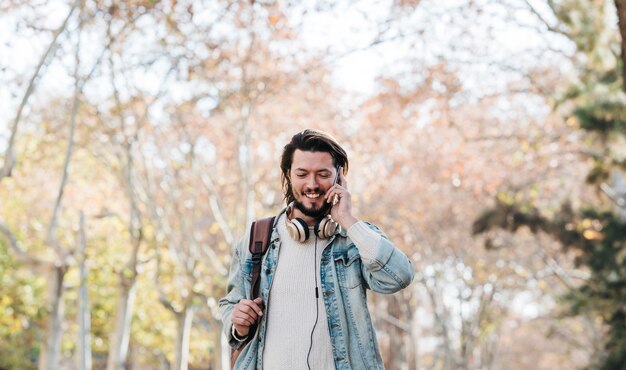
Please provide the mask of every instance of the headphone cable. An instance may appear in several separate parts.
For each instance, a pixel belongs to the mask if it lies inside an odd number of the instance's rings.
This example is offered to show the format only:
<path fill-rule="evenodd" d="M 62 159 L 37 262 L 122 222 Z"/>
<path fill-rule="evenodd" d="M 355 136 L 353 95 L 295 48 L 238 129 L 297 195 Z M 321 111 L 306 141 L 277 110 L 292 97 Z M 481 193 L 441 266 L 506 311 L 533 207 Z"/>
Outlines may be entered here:
<path fill-rule="evenodd" d="M 315 321 L 310 337 L 310 345 L 307 356 L 307 366 L 309 370 L 311 370 L 309 362 L 309 358 L 312 350 L 313 338 L 314 333 L 316 326 L 318 322 L 319 314 L 319 305 L 318 303 L 319 295 L 317 277 L 317 242 L 318 238 L 315 234 L 314 263 L 314 267 L 315 289 L 315 294 L 316 302 L 315 300 L 316 313 L 316 317 Z"/>

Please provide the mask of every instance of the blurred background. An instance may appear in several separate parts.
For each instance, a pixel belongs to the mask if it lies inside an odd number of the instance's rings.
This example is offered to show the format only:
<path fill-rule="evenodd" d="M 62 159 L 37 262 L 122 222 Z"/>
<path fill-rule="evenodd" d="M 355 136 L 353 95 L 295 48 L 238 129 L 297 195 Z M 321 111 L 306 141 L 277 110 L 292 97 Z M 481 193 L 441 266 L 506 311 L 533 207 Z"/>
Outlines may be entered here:
<path fill-rule="evenodd" d="M 280 151 L 294 133 L 308 127 L 328 131 L 346 147 L 350 158 L 349 179 L 356 215 L 380 226 L 411 259 L 417 274 L 412 286 L 392 296 L 370 295 L 369 300 L 386 369 L 478 370 L 489 369 L 626 369 L 626 97 L 623 84 L 626 5 L 624 0 L 310 0 L 180 0 L 2 0 L 0 8 L 0 369 L 228 369 L 228 347 L 222 335 L 217 300 L 224 295 L 231 250 L 252 219 L 275 214 L 283 207 L 279 166 Z"/>

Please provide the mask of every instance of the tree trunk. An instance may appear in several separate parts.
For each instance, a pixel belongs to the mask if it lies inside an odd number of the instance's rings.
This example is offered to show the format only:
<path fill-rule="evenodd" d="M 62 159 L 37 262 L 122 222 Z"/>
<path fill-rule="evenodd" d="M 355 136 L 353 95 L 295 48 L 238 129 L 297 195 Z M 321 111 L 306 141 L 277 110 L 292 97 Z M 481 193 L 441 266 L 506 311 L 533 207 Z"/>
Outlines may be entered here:
<path fill-rule="evenodd" d="M 626 33 L 626 0 L 615 0 L 616 9 L 617 9 L 618 22 L 621 38 L 621 48 L 622 70 L 622 91 L 626 92 Z"/>
<path fill-rule="evenodd" d="M 217 367 L 216 369 L 222 370 L 230 369 L 230 348 L 231 348 L 229 344 L 226 336 L 223 332 L 223 328 L 220 326 L 219 334 L 218 334 L 220 339 L 221 359 L 220 363 L 221 367 Z"/>
<path fill-rule="evenodd" d="M 124 268 L 120 273 L 120 292 L 118 304 L 116 311 L 115 328 L 110 337 L 110 346 L 107 364 L 107 370 L 124 370 L 129 349 L 130 336 L 136 290 L 138 256 L 143 238 L 143 231 L 139 211 L 137 207 L 133 177 L 134 162 L 132 152 L 132 145 L 136 140 L 126 136 L 123 146 L 126 162 L 123 170 L 125 191 L 129 201 L 130 215 L 128 222 L 132 251 Z M 115 77 L 112 73 L 112 85 L 114 89 L 114 95 L 116 106 L 119 112 L 120 125 L 123 133 L 126 127 L 123 111 L 115 81 Z M 114 67 L 111 55 L 111 67 L 114 72 Z"/>
<path fill-rule="evenodd" d="M 405 329 L 403 334 L 405 353 L 405 359 L 408 369 L 411 370 L 418 369 L 418 350 L 419 330 L 419 323 L 417 319 L 417 313 L 415 309 L 416 305 L 414 304 L 412 299 L 413 295 L 418 295 L 413 285 L 404 291 L 399 295 L 402 318 L 405 324 Z"/>
<path fill-rule="evenodd" d="M 136 288 L 135 284 L 136 276 L 130 277 L 131 278 L 122 276 L 121 281 L 120 294 L 116 312 L 115 327 L 110 338 L 110 348 L 107 363 L 107 370 L 123 370 L 128 352 L 130 336 L 130 327 L 133 310 L 134 302 L 136 295 Z"/>
<path fill-rule="evenodd" d="M 81 210 L 80 215 L 79 244 L 78 248 L 79 252 L 80 266 L 80 283 L 78 299 L 78 307 L 79 333 L 78 348 L 79 352 L 78 361 L 78 370 L 91 370 L 92 366 L 91 340 L 90 335 L 90 310 L 87 283 L 87 272 L 85 248 L 86 248 L 86 240 L 84 222 L 84 214 Z"/>
<path fill-rule="evenodd" d="M 254 200 L 255 196 L 252 184 L 252 160 L 250 142 L 249 123 L 248 121 L 251 108 L 251 104 L 247 102 L 241 107 L 241 119 L 238 137 L 238 143 L 239 167 L 241 179 L 241 189 L 244 200 L 244 225 L 248 225 L 254 220 Z"/>
<path fill-rule="evenodd" d="M 229 347 L 227 343 L 224 347 L 221 322 L 216 322 L 215 325 L 212 325 L 211 334 L 213 338 L 215 345 L 215 349 L 212 363 L 210 369 L 213 370 L 221 370 L 222 368 L 226 369 L 228 367 L 223 367 L 223 363 L 222 358 L 223 351 L 229 352 Z"/>
<path fill-rule="evenodd" d="M 48 293 L 48 301 L 50 310 L 46 322 L 43 346 L 39 358 L 38 370 L 55 370 L 59 367 L 61 339 L 62 333 L 62 323 L 64 312 L 64 295 L 63 284 L 65 275 L 67 270 L 65 266 L 52 268 L 52 277 L 49 282 Z"/>
<path fill-rule="evenodd" d="M 616 213 L 622 222 L 626 222 L 626 208 L 625 204 L 626 200 L 626 184 L 624 180 L 624 172 L 615 169 L 611 175 L 611 186 L 615 195 L 615 201 L 614 199 Z"/>
<path fill-rule="evenodd" d="M 397 327 L 387 322 L 387 331 L 390 336 L 390 355 L 388 368 L 393 369 L 399 369 L 403 368 L 402 364 L 404 356 L 403 355 L 403 332 Z M 387 314 L 393 318 L 401 319 L 402 315 L 399 303 L 399 296 L 388 296 L 386 298 L 388 306 L 387 307 Z"/>
<path fill-rule="evenodd" d="M 419 337 L 419 322 L 417 319 L 418 315 L 413 315 L 411 321 L 411 334 L 406 336 L 408 342 L 406 344 L 407 350 L 407 354 L 408 368 L 411 370 L 418 369 L 419 363 Z"/>
<path fill-rule="evenodd" d="M 187 306 L 184 310 L 177 315 L 177 337 L 175 359 L 175 370 L 188 370 L 190 332 L 194 314 L 194 308 L 191 306 Z"/>

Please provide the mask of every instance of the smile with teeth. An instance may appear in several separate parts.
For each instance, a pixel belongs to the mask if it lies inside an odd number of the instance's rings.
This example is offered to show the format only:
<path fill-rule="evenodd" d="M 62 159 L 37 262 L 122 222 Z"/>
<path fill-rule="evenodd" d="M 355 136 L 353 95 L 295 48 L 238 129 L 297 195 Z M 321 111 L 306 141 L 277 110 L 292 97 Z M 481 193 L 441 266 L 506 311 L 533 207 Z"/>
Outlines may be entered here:
<path fill-rule="evenodd" d="M 318 193 L 305 193 L 305 196 L 310 199 L 316 199 L 321 195 Z"/>

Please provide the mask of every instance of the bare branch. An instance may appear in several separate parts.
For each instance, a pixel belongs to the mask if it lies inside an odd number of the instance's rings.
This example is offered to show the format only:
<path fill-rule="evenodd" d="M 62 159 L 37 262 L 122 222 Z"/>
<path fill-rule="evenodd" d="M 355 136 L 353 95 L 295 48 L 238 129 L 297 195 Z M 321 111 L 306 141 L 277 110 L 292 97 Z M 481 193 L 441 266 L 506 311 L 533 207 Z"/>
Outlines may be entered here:
<path fill-rule="evenodd" d="M 213 215 L 215 219 L 218 223 L 226 241 L 229 245 L 233 245 L 235 241 L 234 236 L 233 230 L 228 224 L 222 210 L 223 208 L 219 200 L 219 196 L 212 181 L 206 173 L 202 173 L 201 178 L 203 183 L 209 192 L 209 202 Z"/>
<path fill-rule="evenodd" d="M 1 220 L 0 221 L 0 233 L 3 234 L 8 241 L 11 248 L 16 254 L 18 261 L 26 264 L 34 268 L 41 266 L 53 266 L 50 262 L 31 256 L 28 252 L 26 252 L 10 229 L 8 225 Z"/>
<path fill-rule="evenodd" d="M 402 321 L 392 316 L 385 312 L 377 312 L 377 317 L 399 329 L 407 333 L 411 333 L 411 327 L 410 323 L 405 323 Z"/>
<path fill-rule="evenodd" d="M 626 209 L 626 197 L 623 196 L 617 193 L 611 186 L 604 182 L 600 185 L 601 190 L 619 207 L 623 209 Z"/>
<path fill-rule="evenodd" d="M 47 63 L 51 54 L 52 54 L 56 47 L 58 38 L 65 30 L 69 20 L 80 3 L 80 0 L 76 0 L 72 5 L 69 12 L 61 26 L 55 31 L 53 38 L 47 49 L 41 57 L 29 82 L 28 86 L 20 103 L 15 117 L 14 119 L 8 144 L 5 154 L 3 167 L 0 171 L 0 180 L 5 177 L 10 176 L 13 169 L 16 163 L 16 156 L 14 147 L 19 123 L 24 109 L 30 97 L 35 90 L 36 84 L 42 70 Z"/>
<path fill-rule="evenodd" d="M 53 212 L 46 236 L 46 243 L 52 246 L 60 256 L 64 256 L 68 254 L 59 244 L 56 235 L 56 229 L 64 192 L 69 176 L 69 167 L 72 157 L 75 140 L 74 141 L 77 114 L 80 102 L 80 97 L 82 93 L 81 88 L 81 80 L 79 76 L 80 62 L 80 43 L 82 24 L 82 18 L 79 27 L 79 32 L 77 36 L 77 43 L 75 55 L 74 86 L 74 94 L 70 119 L 70 130 L 68 140 L 68 144 L 64 161 L 62 176 Z"/>
<path fill-rule="evenodd" d="M 175 314 L 179 314 L 181 312 L 177 310 L 176 310 L 171 301 L 167 298 L 165 294 L 161 288 L 161 284 L 157 285 L 159 288 L 159 302 L 167 309 Z"/>
<path fill-rule="evenodd" d="M 137 132 L 134 133 L 132 141 L 126 134 L 126 121 L 124 117 L 119 91 L 116 82 L 115 68 L 112 54 L 109 54 L 109 60 L 111 71 L 111 85 L 113 88 L 113 93 L 117 114 L 120 121 L 121 132 L 124 136 L 124 141 L 122 144 L 124 150 L 124 154 L 125 165 L 123 171 L 123 180 L 125 183 L 125 188 L 128 198 L 130 210 L 130 216 L 128 222 L 128 226 L 131 239 L 132 247 L 131 255 L 128 260 L 126 266 L 129 269 L 136 275 L 139 250 L 143 240 L 143 228 L 134 190 L 133 173 L 134 164 L 132 152 L 132 142 L 134 142 L 137 136 Z M 109 39 L 113 38 L 109 28 L 107 31 Z"/>
<path fill-rule="evenodd" d="M 528 0 L 524 0 L 529 10 L 546 26 L 549 31 L 563 35 L 569 38 L 570 37 L 566 32 L 551 25 L 540 12 L 536 10 L 534 6 L 532 6 Z M 549 2 L 550 7 L 554 12 L 554 4 L 551 2 Z"/>

